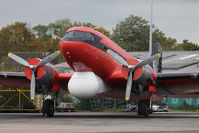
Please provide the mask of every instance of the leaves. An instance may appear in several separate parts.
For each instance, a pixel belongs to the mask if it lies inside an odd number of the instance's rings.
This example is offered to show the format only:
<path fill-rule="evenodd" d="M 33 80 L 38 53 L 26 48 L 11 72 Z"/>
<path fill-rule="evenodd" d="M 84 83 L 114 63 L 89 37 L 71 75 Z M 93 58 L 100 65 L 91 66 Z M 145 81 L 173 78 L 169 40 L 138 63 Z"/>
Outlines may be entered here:
<path fill-rule="evenodd" d="M 116 25 L 116 27 L 113 31 L 112 39 L 117 43 L 124 48 L 129 51 L 134 51 L 147 50 L 148 46 L 149 34 L 149 28 L 148 21 L 145 20 L 140 17 L 132 15 L 131 15 L 123 21 Z"/>
<path fill-rule="evenodd" d="M 26 23 L 18 22 L 15 23 L 7 26 L 8 27 L 3 27 L 0 31 L 0 49 L 1 47 L 0 55 L 2 56 L 6 56 L 8 52 L 21 52 L 30 50 L 34 46 L 27 45 L 35 39 L 35 36 L 33 32 L 28 28 Z"/>
<path fill-rule="evenodd" d="M 110 32 L 103 27 L 99 27 L 95 29 L 100 32 L 110 38 L 111 37 Z"/>
<path fill-rule="evenodd" d="M 149 26 L 148 21 L 147 21 L 141 17 L 132 15 L 129 16 L 129 17 L 117 24 L 113 31 L 112 39 L 122 47 L 128 51 L 148 51 L 149 47 Z M 163 51 L 167 50 L 188 50 L 193 49 L 191 50 L 196 50 L 198 49 L 197 45 L 191 44 L 189 43 L 177 44 L 177 40 L 173 38 L 169 37 L 166 37 L 165 34 L 153 25 L 153 43 L 154 45 L 157 41 L 158 42 L 161 44 Z"/>
<path fill-rule="evenodd" d="M 188 41 L 189 40 L 183 40 L 183 42 L 176 47 L 180 50 L 184 49 L 183 50 L 191 51 L 195 50 L 199 50 L 199 46 L 198 45 Z"/>
<path fill-rule="evenodd" d="M 75 26 L 83 26 L 87 27 L 94 28 L 99 31 L 110 37 L 110 32 L 102 27 L 98 27 L 95 25 L 89 22 L 82 22 L 84 23 L 78 22 L 73 22 L 73 23 L 68 19 L 61 19 L 47 25 L 40 25 L 42 24 L 37 25 L 32 28 L 26 23 L 21 22 L 17 22 L 2 28 L 0 31 L 0 50 L 1 48 L 0 55 L 0 60 L 1 60 L 5 57 L 7 57 L 8 52 L 53 52 L 59 50 L 60 50 L 59 45 L 59 40 L 52 40 L 51 34 L 52 32 L 57 35 L 61 37 L 63 37 L 68 29 Z"/>

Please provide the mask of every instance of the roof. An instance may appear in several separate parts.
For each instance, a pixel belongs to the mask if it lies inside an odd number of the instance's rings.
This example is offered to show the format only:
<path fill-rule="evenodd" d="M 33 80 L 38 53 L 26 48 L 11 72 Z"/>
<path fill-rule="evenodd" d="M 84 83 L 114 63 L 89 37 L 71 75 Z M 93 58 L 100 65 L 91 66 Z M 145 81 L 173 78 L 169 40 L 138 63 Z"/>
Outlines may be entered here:
<path fill-rule="evenodd" d="M 179 69 L 190 66 L 194 64 L 197 64 L 199 61 L 199 51 L 163 51 L 162 54 L 163 59 L 162 64 L 162 68 L 165 69 Z M 147 52 L 129 52 L 132 56 L 137 58 L 144 59 L 148 58 L 149 56 L 148 50 Z"/>

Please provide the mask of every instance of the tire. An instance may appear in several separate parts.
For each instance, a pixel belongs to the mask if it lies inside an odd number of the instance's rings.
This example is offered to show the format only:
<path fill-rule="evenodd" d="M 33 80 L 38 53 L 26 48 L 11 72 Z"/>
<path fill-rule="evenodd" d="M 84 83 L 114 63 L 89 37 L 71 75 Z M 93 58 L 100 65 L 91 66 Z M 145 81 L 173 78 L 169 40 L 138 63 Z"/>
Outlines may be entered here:
<path fill-rule="evenodd" d="M 138 107 L 138 113 L 137 111 L 138 115 L 145 115 L 143 116 L 148 117 L 150 112 L 148 101 L 149 100 L 141 100 L 140 102 L 139 100 Z"/>
<path fill-rule="evenodd" d="M 54 115 L 54 104 L 53 100 L 45 100 L 43 103 L 43 113 L 45 116 L 45 112 L 46 113 L 48 117 L 53 117 Z"/>

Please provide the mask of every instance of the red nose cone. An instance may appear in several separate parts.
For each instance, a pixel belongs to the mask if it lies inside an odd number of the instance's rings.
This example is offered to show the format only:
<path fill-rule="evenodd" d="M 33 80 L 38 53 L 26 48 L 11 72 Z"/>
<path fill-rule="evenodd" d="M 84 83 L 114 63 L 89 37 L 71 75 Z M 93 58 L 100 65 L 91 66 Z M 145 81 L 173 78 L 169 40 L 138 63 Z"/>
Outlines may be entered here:
<path fill-rule="evenodd" d="M 45 66 L 40 66 L 42 67 L 38 67 L 37 70 L 37 79 L 40 79 L 44 74 L 45 70 Z M 30 68 L 26 67 L 24 67 L 24 72 L 26 77 L 31 80 L 32 74 L 32 72 Z M 27 62 L 31 65 L 32 65 L 36 66 L 40 61 L 41 60 L 34 58 L 36 59 L 31 59 Z"/>

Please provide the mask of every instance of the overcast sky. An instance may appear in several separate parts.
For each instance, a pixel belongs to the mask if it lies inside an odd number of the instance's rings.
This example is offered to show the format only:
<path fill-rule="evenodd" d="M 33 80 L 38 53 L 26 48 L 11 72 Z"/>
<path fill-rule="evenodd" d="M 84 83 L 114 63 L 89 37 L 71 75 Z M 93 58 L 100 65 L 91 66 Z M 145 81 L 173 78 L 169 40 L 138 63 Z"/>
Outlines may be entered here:
<path fill-rule="evenodd" d="M 27 22 L 34 26 L 38 24 L 44 24 L 46 25 L 59 19 L 68 18 L 73 21 L 79 21 L 90 22 L 98 26 L 102 26 L 108 29 L 108 30 L 112 30 L 116 24 L 123 20 L 131 14 L 133 14 L 137 16 L 141 16 L 147 20 L 149 20 L 150 16 L 150 0 L 0 0 L 0 28 L 13 23 L 17 21 L 23 22 Z M 195 43 L 199 43 L 199 0 L 153 0 L 153 23 L 162 31 L 168 36 L 175 38 L 180 42 L 184 39 L 187 39 Z"/>

